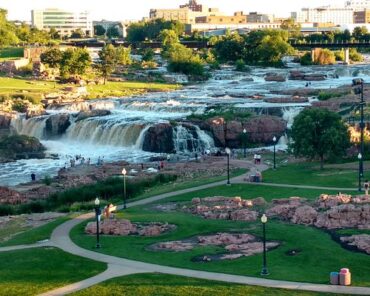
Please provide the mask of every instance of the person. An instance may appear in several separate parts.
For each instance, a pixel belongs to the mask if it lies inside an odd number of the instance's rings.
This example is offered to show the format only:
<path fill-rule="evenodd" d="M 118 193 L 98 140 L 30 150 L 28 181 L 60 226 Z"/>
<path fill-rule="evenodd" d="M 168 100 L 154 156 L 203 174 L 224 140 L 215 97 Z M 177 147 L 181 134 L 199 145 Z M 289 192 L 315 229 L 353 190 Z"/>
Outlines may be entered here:
<path fill-rule="evenodd" d="M 141 163 L 141 170 L 144 170 L 144 165 L 145 164 Z"/>
<path fill-rule="evenodd" d="M 160 163 L 160 168 L 163 169 L 164 167 L 164 162 L 162 160 Z"/>
<path fill-rule="evenodd" d="M 367 179 L 364 184 L 365 192 L 366 197 L 368 195 L 369 187 L 369 182 Z"/>
<path fill-rule="evenodd" d="M 32 173 L 31 176 L 31 180 L 34 181 L 36 180 L 36 176 L 35 173 Z"/>
<path fill-rule="evenodd" d="M 254 164 L 257 164 L 257 154 L 254 154 Z"/>

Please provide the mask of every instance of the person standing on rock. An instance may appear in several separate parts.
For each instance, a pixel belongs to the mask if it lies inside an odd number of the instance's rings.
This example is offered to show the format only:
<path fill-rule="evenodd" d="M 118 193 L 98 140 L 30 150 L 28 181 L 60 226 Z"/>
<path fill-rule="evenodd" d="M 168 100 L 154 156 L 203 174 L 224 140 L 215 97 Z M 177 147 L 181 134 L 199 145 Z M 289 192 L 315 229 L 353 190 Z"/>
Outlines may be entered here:
<path fill-rule="evenodd" d="M 365 194 L 367 196 L 368 196 L 369 186 L 369 182 L 367 179 L 364 184 Z"/>

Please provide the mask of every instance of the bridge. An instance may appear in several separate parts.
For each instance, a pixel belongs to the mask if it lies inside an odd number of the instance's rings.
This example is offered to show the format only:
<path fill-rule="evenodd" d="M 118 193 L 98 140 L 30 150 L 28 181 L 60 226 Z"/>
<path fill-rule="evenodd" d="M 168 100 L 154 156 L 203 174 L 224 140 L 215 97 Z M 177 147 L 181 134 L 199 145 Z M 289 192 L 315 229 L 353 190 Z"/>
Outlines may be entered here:
<path fill-rule="evenodd" d="M 349 56 L 349 49 L 352 48 L 370 48 L 370 43 L 369 41 L 365 42 L 353 41 L 346 41 L 342 42 L 312 42 L 300 43 L 290 42 L 291 46 L 297 49 L 302 50 L 306 49 L 311 50 L 311 58 L 313 62 L 315 59 L 315 49 L 319 48 L 336 49 L 344 49 L 345 53 L 345 57 L 344 61 L 347 65 L 350 61 Z"/>

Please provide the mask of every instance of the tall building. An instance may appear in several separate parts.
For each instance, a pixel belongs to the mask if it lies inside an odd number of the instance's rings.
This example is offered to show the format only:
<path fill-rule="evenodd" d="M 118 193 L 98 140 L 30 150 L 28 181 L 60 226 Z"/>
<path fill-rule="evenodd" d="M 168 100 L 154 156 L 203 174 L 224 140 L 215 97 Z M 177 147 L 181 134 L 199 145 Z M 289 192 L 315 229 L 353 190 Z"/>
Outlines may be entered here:
<path fill-rule="evenodd" d="M 357 24 L 366 24 L 370 23 L 370 11 L 369 9 L 365 9 L 361 11 L 355 11 L 354 14 L 354 23 Z"/>
<path fill-rule="evenodd" d="M 63 37 L 66 36 L 70 36 L 72 32 L 79 29 L 82 30 L 87 37 L 93 37 L 93 25 L 92 21 L 88 12 L 81 12 L 77 13 L 65 11 L 57 9 L 46 9 L 44 10 L 32 10 L 31 14 L 32 16 L 32 25 L 37 28 L 41 30 L 49 30 L 53 28 Z"/>
<path fill-rule="evenodd" d="M 225 15 L 217 16 L 206 16 L 196 17 L 196 23 L 218 24 L 242 24 L 247 22 L 247 18 L 246 15 L 244 15 L 242 11 L 238 12 L 235 12 L 233 16 L 223 16 Z"/>
<path fill-rule="evenodd" d="M 250 23 L 270 23 L 274 22 L 274 17 L 275 16 L 266 14 L 262 14 L 255 12 L 251 12 L 246 16 L 247 18 L 247 22 Z"/>
<path fill-rule="evenodd" d="M 354 12 L 352 8 L 341 8 L 333 7 L 327 6 L 329 7 L 309 8 L 304 8 L 299 12 L 292 12 L 291 16 L 296 22 L 301 23 L 331 23 L 335 25 L 339 25 L 352 24 L 354 23 Z"/>

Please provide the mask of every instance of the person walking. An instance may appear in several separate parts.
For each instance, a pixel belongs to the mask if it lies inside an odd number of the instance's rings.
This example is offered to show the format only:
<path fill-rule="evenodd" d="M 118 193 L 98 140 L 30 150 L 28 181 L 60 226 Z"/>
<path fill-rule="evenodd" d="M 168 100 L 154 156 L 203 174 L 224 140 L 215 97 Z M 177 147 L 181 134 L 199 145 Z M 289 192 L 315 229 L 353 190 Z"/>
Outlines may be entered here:
<path fill-rule="evenodd" d="M 367 196 L 368 196 L 369 186 L 370 185 L 368 180 L 366 180 L 364 184 L 365 194 Z"/>

